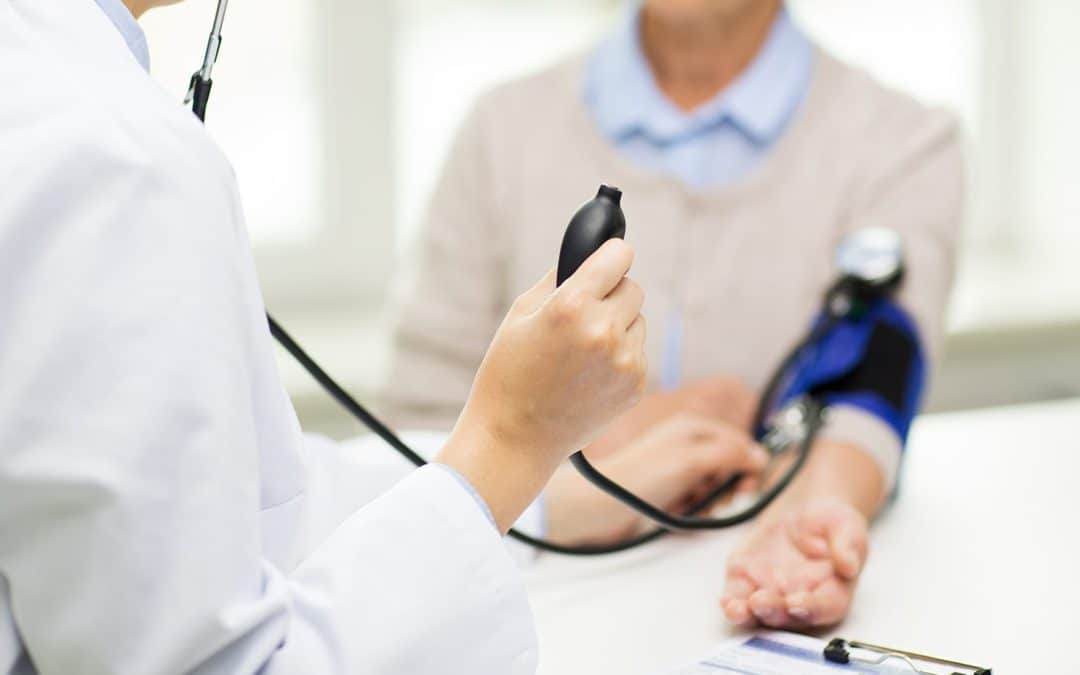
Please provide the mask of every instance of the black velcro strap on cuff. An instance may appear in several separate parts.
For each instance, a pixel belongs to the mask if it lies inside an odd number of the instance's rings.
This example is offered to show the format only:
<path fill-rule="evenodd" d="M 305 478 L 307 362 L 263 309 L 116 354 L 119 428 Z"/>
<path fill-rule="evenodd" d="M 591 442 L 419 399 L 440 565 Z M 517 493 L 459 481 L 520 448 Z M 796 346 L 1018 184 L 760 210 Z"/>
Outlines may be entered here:
<path fill-rule="evenodd" d="M 900 413 L 907 405 L 912 369 L 916 366 L 917 348 L 910 336 L 889 322 L 877 321 L 868 340 L 863 357 L 853 369 L 839 378 L 814 387 L 815 394 L 872 392 L 878 395 Z"/>

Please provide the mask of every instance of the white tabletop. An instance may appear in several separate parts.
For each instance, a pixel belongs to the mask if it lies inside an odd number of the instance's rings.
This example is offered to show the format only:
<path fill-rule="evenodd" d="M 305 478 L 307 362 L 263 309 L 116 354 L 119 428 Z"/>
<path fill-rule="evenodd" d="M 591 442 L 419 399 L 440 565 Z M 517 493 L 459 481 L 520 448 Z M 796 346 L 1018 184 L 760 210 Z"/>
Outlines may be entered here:
<path fill-rule="evenodd" d="M 996 674 L 1080 672 L 1080 658 L 1066 655 L 1080 635 L 1080 446 L 1075 431 L 1080 424 L 1080 400 L 928 417 L 916 423 L 905 461 L 900 498 L 873 526 L 870 557 L 848 620 L 825 633 L 941 655 L 993 667 Z M 541 675 L 654 675 L 696 658 L 733 631 L 724 623 L 719 607 L 725 559 L 741 529 L 692 537 L 673 537 L 636 551 L 595 559 L 544 556 L 529 573 L 530 591 L 541 640 Z"/>

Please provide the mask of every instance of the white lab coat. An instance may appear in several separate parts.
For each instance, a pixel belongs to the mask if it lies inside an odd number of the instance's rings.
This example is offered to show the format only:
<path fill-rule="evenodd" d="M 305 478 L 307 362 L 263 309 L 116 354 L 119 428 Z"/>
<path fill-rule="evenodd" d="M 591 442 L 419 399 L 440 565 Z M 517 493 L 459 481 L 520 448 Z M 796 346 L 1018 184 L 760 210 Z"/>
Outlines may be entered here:
<path fill-rule="evenodd" d="M 305 440 L 276 372 L 232 169 L 192 115 L 142 71 L 111 24 L 90 0 L 0 0 L 0 639 L 0 674 L 98 675 L 255 674 L 278 675 L 448 673 L 467 675 L 532 673 L 536 663 L 535 633 L 522 584 L 500 538 L 472 496 L 447 472 L 434 466 L 415 472 L 369 505 L 365 491 L 347 480 L 356 463 L 341 470 L 335 446 Z"/>

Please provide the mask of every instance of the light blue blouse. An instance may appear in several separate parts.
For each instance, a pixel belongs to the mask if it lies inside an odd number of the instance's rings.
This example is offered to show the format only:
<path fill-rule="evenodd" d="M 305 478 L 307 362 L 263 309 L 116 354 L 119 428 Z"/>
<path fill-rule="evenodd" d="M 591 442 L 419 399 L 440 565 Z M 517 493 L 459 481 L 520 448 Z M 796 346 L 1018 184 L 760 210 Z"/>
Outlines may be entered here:
<path fill-rule="evenodd" d="M 674 177 L 692 190 L 719 189 L 745 176 L 769 151 L 782 135 L 808 92 L 814 65 L 814 46 L 793 22 L 785 8 L 779 13 L 760 52 L 739 77 L 713 98 L 690 112 L 682 111 L 665 97 L 655 80 L 640 41 L 640 6 L 637 2 L 616 31 L 596 48 L 587 62 L 582 99 L 601 133 L 634 164 L 661 175 Z M 681 378 L 682 320 L 677 309 L 665 319 L 665 343 L 660 368 L 660 385 L 667 390 L 678 386 Z"/>

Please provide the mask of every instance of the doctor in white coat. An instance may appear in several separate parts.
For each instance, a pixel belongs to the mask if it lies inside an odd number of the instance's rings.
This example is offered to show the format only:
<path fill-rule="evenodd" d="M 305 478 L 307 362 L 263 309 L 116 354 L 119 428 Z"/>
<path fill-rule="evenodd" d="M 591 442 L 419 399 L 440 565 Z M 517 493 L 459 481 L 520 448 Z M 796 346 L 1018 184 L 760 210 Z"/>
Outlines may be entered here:
<path fill-rule="evenodd" d="M 537 662 L 534 631 L 523 587 L 500 539 L 561 462 L 639 397 L 644 382 L 642 291 L 625 277 L 633 255 L 623 242 L 609 242 L 558 290 L 549 275 L 517 301 L 491 346 L 459 424 L 432 466 L 416 471 L 371 503 L 338 469 L 336 448 L 305 439 L 281 384 L 256 282 L 232 169 L 194 117 L 146 75 L 145 42 L 134 18 L 156 0 L 0 0 L 0 456 L 0 675 L 346 674 L 531 674 Z M 317 528 L 311 515 L 329 503 L 337 518 Z"/>

